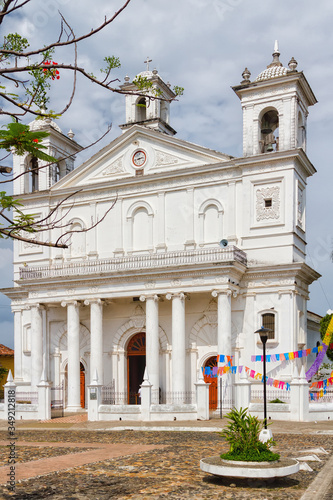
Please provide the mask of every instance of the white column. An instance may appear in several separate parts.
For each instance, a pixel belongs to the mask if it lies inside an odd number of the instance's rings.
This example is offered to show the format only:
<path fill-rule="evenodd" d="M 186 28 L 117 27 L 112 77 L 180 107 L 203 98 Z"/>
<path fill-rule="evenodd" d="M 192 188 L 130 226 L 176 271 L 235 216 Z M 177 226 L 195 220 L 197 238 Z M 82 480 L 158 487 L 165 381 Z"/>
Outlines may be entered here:
<path fill-rule="evenodd" d="M 68 349 L 68 402 L 67 409 L 69 410 L 76 411 L 81 409 L 80 398 L 80 361 L 79 332 L 80 328 L 79 315 L 79 304 L 75 301 L 67 304 L 67 327 Z M 62 307 L 66 306 L 66 303 L 62 302 Z"/>
<path fill-rule="evenodd" d="M 172 392 L 185 393 L 186 388 L 185 381 L 185 293 L 179 293 L 177 294 L 167 294 L 166 298 L 169 300 L 172 299 Z"/>
<path fill-rule="evenodd" d="M 90 371 L 90 380 L 94 379 L 96 370 L 97 370 L 99 383 L 103 385 L 104 376 L 103 359 L 103 304 L 101 300 L 97 299 L 98 300 L 90 301 L 87 300 L 84 302 L 85 306 L 90 304 L 90 320 L 91 342 Z"/>
<path fill-rule="evenodd" d="M 213 297 L 218 297 L 218 354 L 224 354 L 230 356 L 232 351 L 231 344 L 231 290 L 225 291 L 213 291 L 212 294 Z"/>
<path fill-rule="evenodd" d="M 231 340 L 231 290 L 225 290 L 223 291 L 212 291 L 212 297 L 218 297 L 218 355 L 223 354 L 230 357 L 232 353 Z M 226 386 L 223 392 L 222 396 L 224 400 L 231 400 L 232 398 L 231 376 L 228 375 L 225 381 Z M 220 391 L 218 391 L 218 403 L 220 406 Z M 219 383 L 221 383 L 222 378 L 219 376 Z M 220 366 L 219 361 L 217 366 Z"/>
<path fill-rule="evenodd" d="M 43 331 L 42 327 L 43 323 L 42 312 L 42 307 L 38 304 L 31 307 L 31 387 L 32 391 L 37 391 L 37 386 L 41 380 L 42 371 L 43 367 Z"/>
<path fill-rule="evenodd" d="M 47 307 L 45 306 L 43 307 L 42 316 L 42 320 L 43 324 L 42 328 L 43 334 L 43 363 L 42 365 L 45 372 L 46 381 L 49 380 L 50 375 L 49 364 L 50 357 L 49 336 L 48 326 Z"/>
<path fill-rule="evenodd" d="M 146 301 L 146 364 L 149 381 L 152 386 L 152 402 L 156 405 L 159 401 L 159 346 L 159 332 L 158 309 L 158 303 L 159 299 L 157 295 L 151 295 L 147 296 L 141 296 L 140 301 Z"/>
<path fill-rule="evenodd" d="M 14 368 L 15 382 L 23 380 L 22 375 L 22 350 L 23 352 L 22 345 L 22 310 L 14 310 Z"/>

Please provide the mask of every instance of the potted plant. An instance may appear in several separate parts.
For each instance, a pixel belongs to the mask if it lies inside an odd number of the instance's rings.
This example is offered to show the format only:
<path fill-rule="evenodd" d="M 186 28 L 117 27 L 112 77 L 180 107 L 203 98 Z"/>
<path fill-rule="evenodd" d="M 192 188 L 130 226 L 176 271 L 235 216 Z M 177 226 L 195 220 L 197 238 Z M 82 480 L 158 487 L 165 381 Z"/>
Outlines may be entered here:
<path fill-rule="evenodd" d="M 230 445 L 230 450 L 226 453 L 220 455 L 221 459 L 226 460 L 249 462 L 270 462 L 279 460 L 280 455 L 273 452 L 270 448 L 276 444 L 271 438 L 264 442 L 260 441 L 259 435 L 264 425 L 259 421 L 257 417 L 252 416 L 247 413 L 247 409 L 238 409 L 234 408 L 226 415 L 229 420 L 227 427 L 223 430 L 221 434 L 227 441 Z"/>

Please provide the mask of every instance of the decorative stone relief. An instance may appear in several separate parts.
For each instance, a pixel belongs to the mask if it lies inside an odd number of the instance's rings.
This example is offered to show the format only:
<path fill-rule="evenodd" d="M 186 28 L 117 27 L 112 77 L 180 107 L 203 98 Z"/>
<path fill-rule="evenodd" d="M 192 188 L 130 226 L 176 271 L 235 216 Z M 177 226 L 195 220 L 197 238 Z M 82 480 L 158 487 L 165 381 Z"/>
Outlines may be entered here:
<path fill-rule="evenodd" d="M 120 158 L 114 162 L 105 169 L 102 171 L 102 175 L 105 176 L 107 176 L 112 175 L 116 173 L 120 173 L 124 172 L 123 163 L 122 158 Z"/>
<path fill-rule="evenodd" d="M 157 150 L 156 151 L 156 166 L 162 166 L 175 164 L 179 163 L 179 158 L 176 157 L 176 156 Z"/>
<path fill-rule="evenodd" d="M 229 278 L 227 277 L 218 277 L 215 279 L 216 283 L 222 284 L 225 284 L 229 282 Z"/>
<path fill-rule="evenodd" d="M 180 279 L 175 279 L 171 281 L 171 286 L 180 286 L 182 282 L 181 281 Z"/>
<path fill-rule="evenodd" d="M 273 186 L 269 187 L 258 188 L 256 191 L 256 220 L 259 221 L 268 219 L 279 219 L 280 215 L 280 186 Z M 266 202 L 271 199 L 271 202 L 269 206 L 266 206 Z"/>
<path fill-rule="evenodd" d="M 303 228 L 303 218 L 304 208 L 303 191 L 299 186 L 298 188 L 298 194 L 297 213 L 297 222 L 300 227 Z"/>
<path fill-rule="evenodd" d="M 217 304 L 216 300 L 212 299 L 209 304 L 207 308 L 204 312 L 204 314 L 207 319 L 207 320 L 210 325 L 217 325 Z"/>
<path fill-rule="evenodd" d="M 145 313 L 141 305 L 137 305 L 137 306 L 135 309 L 134 313 L 131 317 L 131 319 L 136 328 L 143 328 L 143 327 L 145 323 Z"/>
<path fill-rule="evenodd" d="M 144 286 L 145 286 L 146 289 L 151 289 L 155 288 L 156 284 L 154 281 L 148 281 L 150 282 L 146 282 Z"/>

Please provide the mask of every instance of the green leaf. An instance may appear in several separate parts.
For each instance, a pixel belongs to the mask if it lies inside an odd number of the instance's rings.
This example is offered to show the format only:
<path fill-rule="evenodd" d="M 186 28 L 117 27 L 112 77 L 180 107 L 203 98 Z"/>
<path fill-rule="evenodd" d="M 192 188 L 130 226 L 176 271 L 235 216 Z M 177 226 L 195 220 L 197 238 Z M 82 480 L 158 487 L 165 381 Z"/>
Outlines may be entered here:
<path fill-rule="evenodd" d="M 42 151 L 48 148 L 39 142 L 50 135 L 45 131 L 31 131 L 28 125 L 20 124 L 22 123 L 13 122 L 6 125 L 4 130 L 0 130 L 0 149 L 4 149 L 11 153 L 13 149 L 16 155 L 22 156 L 27 153 L 28 153 L 37 158 L 49 162 L 56 162 L 55 158 Z"/>

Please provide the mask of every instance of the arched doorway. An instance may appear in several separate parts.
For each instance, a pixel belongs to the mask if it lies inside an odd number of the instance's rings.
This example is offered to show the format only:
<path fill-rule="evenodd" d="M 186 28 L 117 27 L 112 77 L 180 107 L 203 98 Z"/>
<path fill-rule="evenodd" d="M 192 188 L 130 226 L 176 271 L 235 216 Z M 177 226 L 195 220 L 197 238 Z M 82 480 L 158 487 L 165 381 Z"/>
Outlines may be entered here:
<path fill-rule="evenodd" d="M 216 377 L 210 377 L 206 375 L 204 375 L 204 380 L 206 383 L 210 383 L 209 392 L 209 409 L 211 410 L 215 410 L 217 409 L 218 399 L 218 393 L 217 389 L 218 385 L 218 378 Z M 211 356 L 205 363 L 204 368 L 204 372 L 205 374 L 205 369 L 206 367 L 210 367 L 212 369 L 217 366 L 217 356 Z"/>
<path fill-rule="evenodd" d="M 80 402 L 81 408 L 85 408 L 85 368 L 82 362 L 80 362 Z M 65 404 L 67 407 L 68 401 L 68 364 L 66 364 L 65 369 Z"/>
<path fill-rule="evenodd" d="M 80 364 L 80 400 L 81 408 L 85 408 L 85 370 L 84 366 L 81 361 Z"/>
<path fill-rule="evenodd" d="M 140 332 L 132 337 L 128 343 L 127 352 L 127 373 L 128 395 L 128 404 L 140 404 L 139 391 L 140 385 L 142 384 L 146 363 L 146 345 L 145 332 Z"/>

